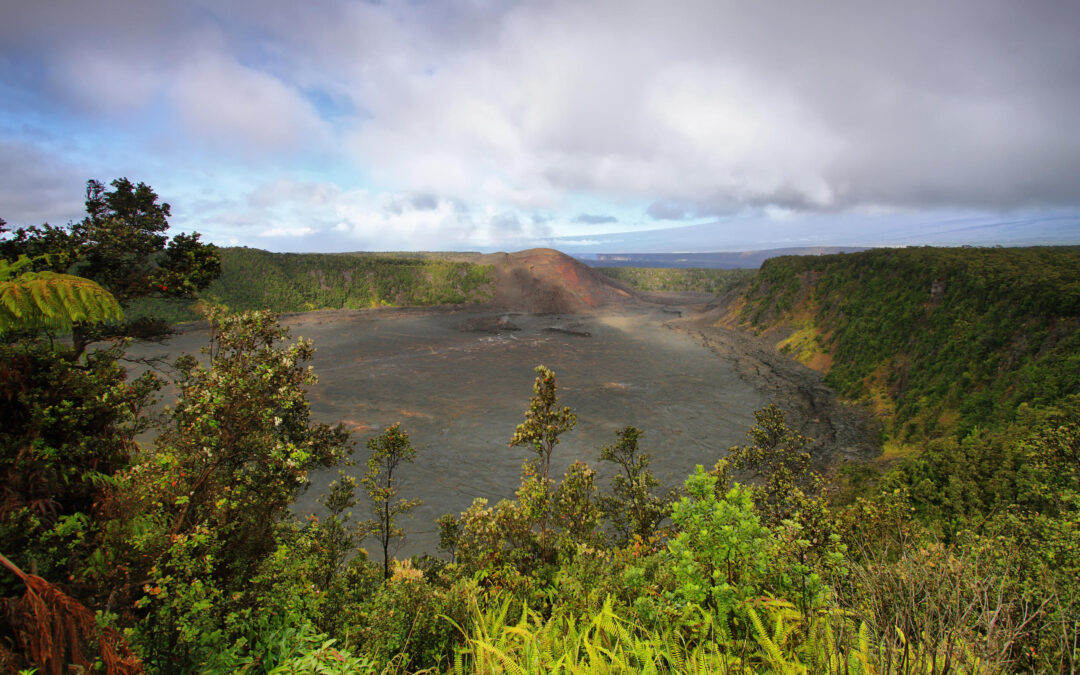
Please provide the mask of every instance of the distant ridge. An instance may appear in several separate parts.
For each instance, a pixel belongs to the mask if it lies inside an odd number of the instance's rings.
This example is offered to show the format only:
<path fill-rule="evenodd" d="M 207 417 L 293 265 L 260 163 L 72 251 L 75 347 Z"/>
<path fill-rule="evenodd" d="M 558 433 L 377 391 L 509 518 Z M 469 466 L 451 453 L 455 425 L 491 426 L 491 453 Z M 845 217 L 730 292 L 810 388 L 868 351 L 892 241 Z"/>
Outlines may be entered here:
<path fill-rule="evenodd" d="M 758 268 L 766 259 L 789 255 L 823 255 L 841 253 L 853 253 L 867 250 L 867 247 L 795 247 L 739 252 L 665 253 L 616 253 L 582 254 L 574 256 L 590 266 L 605 267 L 701 268 L 718 268 L 725 269 L 748 268 Z"/>

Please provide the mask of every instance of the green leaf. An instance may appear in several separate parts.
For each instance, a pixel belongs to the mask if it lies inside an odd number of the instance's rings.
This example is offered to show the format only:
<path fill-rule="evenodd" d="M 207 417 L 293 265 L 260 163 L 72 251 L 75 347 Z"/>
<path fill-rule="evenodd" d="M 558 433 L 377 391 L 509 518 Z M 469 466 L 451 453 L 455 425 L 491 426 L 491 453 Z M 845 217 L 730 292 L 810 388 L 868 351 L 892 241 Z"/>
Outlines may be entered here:
<path fill-rule="evenodd" d="M 83 321 L 98 323 L 118 321 L 123 318 L 123 313 L 115 297 L 95 282 L 84 277 L 47 272 L 26 272 L 10 280 L 0 281 L 0 333 L 14 330 L 48 328 L 70 328 L 74 322 Z M 5 270 L 10 269 L 9 264 L 4 262 Z"/>

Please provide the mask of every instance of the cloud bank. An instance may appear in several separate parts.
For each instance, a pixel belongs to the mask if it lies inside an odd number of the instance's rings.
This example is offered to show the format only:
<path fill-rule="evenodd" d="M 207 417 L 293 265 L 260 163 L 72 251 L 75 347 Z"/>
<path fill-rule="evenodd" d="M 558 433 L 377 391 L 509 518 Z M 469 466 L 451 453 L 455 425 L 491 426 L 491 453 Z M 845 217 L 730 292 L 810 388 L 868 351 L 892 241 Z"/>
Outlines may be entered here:
<path fill-rule="evenodd" d="M 336 248 L 487 248 L 620 231 L 629 233 L 697 222 L 707 225 L 713 242 L 748 216 L 784 217 L 817 229 L 856 213 L 872 240 L 877 214 L 910 214 L 913 228 L 933 213 L 1080 213 L 1080 136 L 1072 132 L 1080 105 L 1080 6 L 1071 1 L 1020 4 L 1009 0 L 872 4 L 845 1 L 813 4 L 719 1 L 660 4 L 642 1 L 465 3 L 357 2 L 341 0 L 299 5 L 283 0 L 151 3 L 110 0 L 98 3 L 24 3 L 7 8 L 0 32 L 0 144 L 17 150 L 0 156 L 0 175 L 18 175 L 28 156 L 56 171 L 34 170 L 0 186 L 0 216 L 13 223 L 74 217 L 71 198 L 57 195 L 77 171 L 105 180 L 121 173 L 149 182 L 174 203 L 175 225 L 196 224 L 220 240 Z"/>

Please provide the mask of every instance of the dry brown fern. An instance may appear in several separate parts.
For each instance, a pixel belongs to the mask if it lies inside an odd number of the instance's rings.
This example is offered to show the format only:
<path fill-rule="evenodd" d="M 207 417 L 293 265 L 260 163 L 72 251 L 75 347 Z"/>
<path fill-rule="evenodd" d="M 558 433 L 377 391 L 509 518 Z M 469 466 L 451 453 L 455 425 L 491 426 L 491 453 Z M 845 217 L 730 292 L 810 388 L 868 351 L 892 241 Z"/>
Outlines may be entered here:
<path fill-rule="evenodd" d="M 17 673 L 20 667 L 35 667 L 46 675 L 62 675 L 70 664 L 88 669 L 93 665 L 83 649 L 96 642 L 98 655 L 103 663 L 107 675 L 135 675 L 143 673 L 142 665 L 119 633 L 110 628 L 98 628 L 93 612 L 39 576 L 25 573 L 1 554 L 0 563 L 24 582 L 26 590 L 22 598 L 0 598 L 0 618 L 12 644 L 0 644 L 0 673 Z"/>

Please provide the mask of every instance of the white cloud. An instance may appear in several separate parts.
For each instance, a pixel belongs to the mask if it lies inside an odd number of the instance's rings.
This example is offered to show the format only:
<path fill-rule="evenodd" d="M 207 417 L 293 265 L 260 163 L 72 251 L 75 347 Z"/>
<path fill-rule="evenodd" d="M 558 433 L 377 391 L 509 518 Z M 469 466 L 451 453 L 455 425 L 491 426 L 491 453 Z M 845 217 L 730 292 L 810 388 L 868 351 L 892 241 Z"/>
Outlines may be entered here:
<path fill-rule="evenodd" d="M 305 226 L 297 227 L 278 227 L 272 228 L 259 232 L 258 236 L 262 237 L 279 238 L 298 238 L 307 236 L 319 232 L 316 229 Z"/>
<path fill-rule="evenodd" d="M 357 191 L 345 195 L 334 209 L 335 215 L 347 229 L 342 230 L 349 239 L 366 248 L 376 247 L 386 250 L 430 249 L 445 248 L 452 242 L 467 241 L 475 228 L 457 210 L 454 204 L 446 200 L 439 200 L 435 208 L 423 209 L 408 208 L 399 210 L 389 208 L 395 196 L 391 195 L 371 195 L 365 192 Z"/>
<path fill-rule="evenodd" d="M 684 3 L 659 11 L 646 2 L 520 4 L 485 23 L 470 43 L 433 38 L 433 26 L 416 24 L 398 59 L 364 75 L 364 104 L 370 115 L 351 139 L 359 164 L 378 166 L 380 174 L 397 183 L 522 207 L 561 208 L 566 194 L 583 190 L 606 198 L 690 201 L 719 212 L 772 203 L 795 209 L 848 208 L 865 204 L 959 203 L 981 206 L 1028 199 L 1080 202 L 1080 187 L 1067 188 L 1068 167 L 1080 164 L 1080 141 L 1062 135 L 1066 102 L 1080 100 L 1080 86 L 1043 74 L 1064 51 L 1080 58 L 1080 50 L 1047 12 L 1043 17 L 1001 2 L 974 21 L 970 11 L 921 3 L 885 9 L 787 7 L 780 18 L 767 5 L 730 2 Z M 1000 50 L 998 31 L 1011 30 L 1029 52 L 1019 59 Z M 435 69 L 420 69 L 430 38 L 444 46 Z M 1035 97 L 1016 84 L 1032 77 L 1048 80 Z M 1055 50 L 1033 42 L 1049 39 Z"/>
<path fill-rule="evenodd" d="M 265 239 L 305 239 L 305 245 L 318 250 L 411 250 L 516 249 L 531 246 L 553 236 L 552 224 L 519 212 L 491 207 L 473 213 L 458 200 L 427 193 L 375 192 L 363 189 L 344 190 L 331 183 L 302 182 L 279 179 L 252 188 L 239 199 L 221 203 L 204 211 L 197 226 L 202 231 L 212 231 L 224 224 L 236 232 L 248 232 L 239 239 L 251 245 L 265 245 Z"/>
<path fill-rule="evenodd" d="M 243 66 L 220 54 L 204 53 L 179 68 L 170 94 L 180 118 L 188 132 L 197 139 L 227 151 L 265 155 L 279 151 L 297 151 L 307 144 L 318 146 L 324 144 L 330 132 L 312 105 L 298 92 L 271 74 Z"/>
<path fill-rule="evenodd" d="M 99 114 L 123 114 L 137 111 L 150 103 L 160 88 L 160 73 L 151 65 L 140 59 L 132 59 L 123 54 L 110 53 L 85 46 L 71 50 L 65 59 L 57 63 L 51 77 L 56 86 L 62 87 L 75 105 Z"/>
<path fill-rule="evenodd" d="M 618 239 L 607 239 L 603 240 L 589 239 L 564 239 L 558 238 L 551 240 L 550 244 L 553 246 L 566 246 L 585 247 L 616 243 Z"/>
<path fill-rule="evenodd" d="M 85 215 L 84 202 L 85 176 L 77 169 L 65 162 L 65 158 L 61 153 L 49 151 L 24 142 L 6 141 L 0 138 L 0 156 L 8 161 L 0 162 L 0 183 L 5 189 L 0 192 L 0 218 L 5 219 L 10 227 L 40 225 L 47 221 L 59 226 L 70 220 L 77 220 Z"/>

